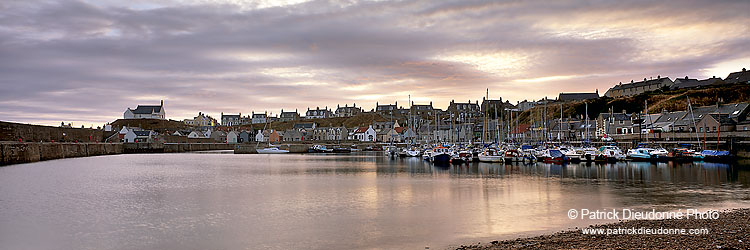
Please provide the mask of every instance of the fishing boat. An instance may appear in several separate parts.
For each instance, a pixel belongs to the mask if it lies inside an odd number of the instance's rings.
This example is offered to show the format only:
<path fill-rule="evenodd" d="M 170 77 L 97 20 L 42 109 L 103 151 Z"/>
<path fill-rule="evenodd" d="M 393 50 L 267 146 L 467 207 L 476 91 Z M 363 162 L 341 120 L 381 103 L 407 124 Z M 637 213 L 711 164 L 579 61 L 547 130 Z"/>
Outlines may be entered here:
<path fill-rule="evenodd" d="M 561 164 L 566 163 L 570 161 L 570 158 L 569 158 L 559 150 L 557 149 L 547 149 L 546 151 L 545 149 L 544 157 L 543 161 L 546 163 Z"/>
<path fill-rule="evenodd" d="M 445 147 L 440 146 L 434 148 L 432 153 L 430 157 L 430 161 L 434 163 L 449 163 L 451 159 L 450 149 L 449 149 Z"/>
<path fill-rule="evenodd" d="M 278 154 L 289 153 L 289 151 L 287 150 L 283 150 L 276 146 L 270 145 L 269 143 L 269 147 L 265 148 L 261 148 L 257 149 L 256 150 L 258 154 Z"/>
<path fill-rule="evenodd" d="M 498 150 L 494 148 L 487 148 L 482 152 L 478 154 L 479 161 L 482 162 L 503 162 L 504 158 L 504 156 L 498 152 Z"/>

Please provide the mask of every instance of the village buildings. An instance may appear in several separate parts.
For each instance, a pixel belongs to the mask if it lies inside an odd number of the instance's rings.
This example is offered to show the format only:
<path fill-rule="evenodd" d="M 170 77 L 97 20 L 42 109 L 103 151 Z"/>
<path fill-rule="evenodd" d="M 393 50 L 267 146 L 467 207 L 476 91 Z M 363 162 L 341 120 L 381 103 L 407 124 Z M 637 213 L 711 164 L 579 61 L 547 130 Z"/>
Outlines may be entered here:
<path fill-rule="evenodd" d="M 316 107 L 316 109 L 308 109 L 306 112 L 305 118 L 307 119 L 328 118 L 334 117 L 333 112 L 326 106 L 325 108 L 321 109 L 320 107 Z"/>
<path fill-rule="evenodd" d="M 279 118 L 279 120 L 283 122 L 290 121 L 295 121 L 300 120 L 300 115 L 296 109 L 292 112 L 293 111 L 284 111 L 282 108 Z"/>
<path fill-rule="evenodd" d="M 206 113 L 199 112 L 197 117 L 196 115 L 193 119 L 187 119 L 183 120 L 184 123 L 191 126 L 206 127 L 213 127 L 218 125 L 218 124 L 217 120 L 212 117 L 205 114 Z"/>
<path fill-rule="evenodd" d="M 344 107 L 342 107 L 339 105 L 337 105 L 337 109 L 335 111 L 335 116 L 338 117 L 350 117 L 358 115 L 362 113 L 363 112 L 361 107 L 357 107 L 355 102 L 352 107 L 348 106 L 346 103 Z"/>
<path fill-rule="evenodd" d="M 670 88 L 674 82 L 668 77 L 657 76 L 657 78 L 648 80 L 644 77 L 643 81 L 636 82 L 632 81 L 629 83 L 623 84 L 621 83 L 609 89 L 605 94 L 605 96 L 614 98 L 619 97 L 623 97 L 632 96 L 644 93 L 649 91 L 653 91 L 661 89 L 665 87 Z"/>

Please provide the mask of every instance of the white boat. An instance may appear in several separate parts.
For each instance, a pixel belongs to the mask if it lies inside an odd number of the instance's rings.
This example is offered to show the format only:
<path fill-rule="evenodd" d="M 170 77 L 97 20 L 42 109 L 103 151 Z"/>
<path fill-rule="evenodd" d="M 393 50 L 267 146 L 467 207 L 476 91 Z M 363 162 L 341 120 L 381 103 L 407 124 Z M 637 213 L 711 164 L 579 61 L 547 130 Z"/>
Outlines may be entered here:
<path fill-rule="evenodd" d="M 313 145 L 309 150 L 309 152 L 314 153 L 329 153 L 333 151 L 333 149 L 329 149 L 324 145 Z"/>
<path fill-rule="evenodd" d="M 669 151 L 661 147 L 657 147 L 659 148 L 655 148 L 651 153 L 657 157 L 658 158 L 663 158 L 668 156 L 669 152 Z"/>
<path fill-rule="evenodd" d="M 569 160 L 573 162 L 577 162 L 581 160 L 581 154 L 577 153 L 575 149 L 567 147 L 562 147 L 558 149 L 565 155 L 565 156 L 569 158 Z"/>
<path fill-rule="evenodd" d="M 407 157 L 419 157 L 421 153 L 421 151 L 415 148 L 410 148 L 406 150 L 405 149 L 405 153 Z"/>
<path fill-rule="evenodd" d="M 429 160 L 431 160 L 431 156 L 433 152 L 433 151 L 429 149 L 427 150 L 423 153 L 422 152 L 422 156 L 423 160 L 431 161 Z"/>
<path fill-rule="evenodd" d="M 614 146 L 602 146 L 599 150 L 600 153 L 596 156 L 595 160 L 597 161 L 606 162 L 613 162 L 625 160 L 627 157 L 618 147 Z"/>
<path fill-rule="evenodd" d="M 492 148 L 488 148 L 483 151 L 483 152 L 479 153 L 478 157 L 480 162 L 503 162 L 504 158 L 503 154 L 496 149 Z"/>
<path fill-rule="evenodd" d="M 589 147 L 581 149 L 582 154 L 581 155 L 581 160 L 591 162 L 589 161 L 594 161 L 597 155 L 599 155 L 599 151 L 595 148 L 591 147 Z"/>
<path fill-rule="evenodd" d="M 289 153 L 289 151 L 280 149 L 277 147 L 267 147 L 269 148 L 256 149 L 257 153 L 260 154 L 276 154 Z"/>

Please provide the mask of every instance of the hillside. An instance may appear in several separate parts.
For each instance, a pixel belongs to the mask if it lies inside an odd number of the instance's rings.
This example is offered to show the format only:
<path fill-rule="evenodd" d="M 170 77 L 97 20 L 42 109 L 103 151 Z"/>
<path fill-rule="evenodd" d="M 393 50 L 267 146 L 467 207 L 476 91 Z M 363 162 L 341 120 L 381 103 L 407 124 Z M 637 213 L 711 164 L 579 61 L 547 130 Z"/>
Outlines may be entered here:
<path fill-rule="evenodd" d="M 602 112 L 609 112 L 610 107 L 615 112 L 622 112 L 624 109 L 626 113 L 643 112 L 647 100 L 648 102 L 648 113 L 654 113 L 664 111 L 676 111 L 685 110 L 687 106 L 687 98 L 688 96 L 693 107 L 714 105 L 718 102 L 723 103 L 731 103 L 750 102 L 750 85 L 725 85 L 708 88 L 684 90 L 660 91 L 649 92 L 639 95 L 630 97 L 618 98 L 614 98 L 603 97 L 592 100 L 588 100 L 588 113 L 590 119 L 594 119 Z M 586 104 L 582 101 L 570 102 L 562 104 L 563 113 L 563 117 L 583 117 L 586 109 Z M 534 113 L 534 120 L 539 120 L 544 119 L 544 106 L 537 106 L 520 114 L 519 118 L 521 123 L 529 123 L 531 114 Z M 547 114 L 547 119 L 559 119 L 560 115 L 560 103 L 552 103 L 546 106 Z"/>
<path fill-rule="evenodd" d="M 122 126 L 135 127 L 139 127 L 148 130 L 153 130 L 158 132 L 173 131 L 193 128 L 181 121 L 170 120 L 152 119 L 118 119 L 111 123 L 114 129 L 121 128 Z"/>

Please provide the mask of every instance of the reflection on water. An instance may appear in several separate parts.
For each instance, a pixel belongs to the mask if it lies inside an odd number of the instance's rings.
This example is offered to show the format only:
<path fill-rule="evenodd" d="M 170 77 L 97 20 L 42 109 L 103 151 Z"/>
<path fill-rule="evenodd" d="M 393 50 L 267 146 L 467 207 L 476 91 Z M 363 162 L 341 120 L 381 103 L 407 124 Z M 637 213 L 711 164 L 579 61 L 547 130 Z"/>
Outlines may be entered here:
<path fill-rule="evenodd" d="M 563 178 L 568 179 L 587 179 L 605 181 L 643 183 L 692 183 L 704 185 L 717 185 L 734 183 L 747 186 L 750 182 L 750 168 L 737 164 L 701 162 L 687 163 L 674 163 L 624 162 L 600 164 L 596 163 L 584 163 L 559 165 L 543 163 L 524 164 L 520 163 L 507 164 L 493 163 L 470 163 L 458 165 L 452 165 L 436 166 L 420 159 L 414 158 L 390 159 L 384 158 L 376 160 L 378 174 L 397 173 L 409 173 L 415 176 L 427 174 L 442 175 L 446 174 L 452 177 L 485 178 L 504 178 L 516 175 Z"/>
<path fill-rule="evenodd" d="M 448 166 L 434 166 L 417 158 L 391 159 L 378 154 L 330 155 L 248 155 L 190 153 L 182 154 L 119 155 L 58 160 L 0 168 L 0 249 L 357 249 L 361 248 L 406 249 L 440 248 L 450 245 L 530 235 L 600 222 L 570 220 L 565 216 L 568 209 L 631 208 L 669 210 L 681 208 L 717 208 L 750 206 L 750 172 L 747 161 L 732 165 L 700 162 L 683 164 L 659 163 L 571 164 L 567 165 L 474 163 Z"/>

